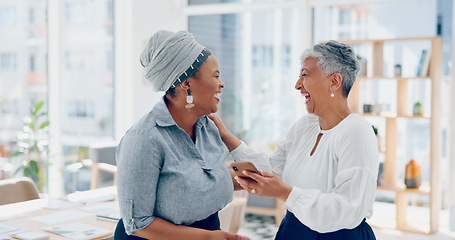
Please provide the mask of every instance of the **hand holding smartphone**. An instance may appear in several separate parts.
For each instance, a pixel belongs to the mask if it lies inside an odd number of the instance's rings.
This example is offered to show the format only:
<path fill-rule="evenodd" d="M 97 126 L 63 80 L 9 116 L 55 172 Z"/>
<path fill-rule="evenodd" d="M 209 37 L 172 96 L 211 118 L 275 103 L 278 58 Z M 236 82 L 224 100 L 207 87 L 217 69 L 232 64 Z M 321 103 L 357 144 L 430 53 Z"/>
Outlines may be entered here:
<path fill-rule="evenodd" d="M 237 176 L 240 177 L 256 182 L 255 180 L 249 177 L 244 174 L 243 173 L 244 170 L 253 172 L 257 174 L 261 175 L 253 163 L 249 162 L 234 162 L 230 164 L 231 167 L 234 171 Z"/>

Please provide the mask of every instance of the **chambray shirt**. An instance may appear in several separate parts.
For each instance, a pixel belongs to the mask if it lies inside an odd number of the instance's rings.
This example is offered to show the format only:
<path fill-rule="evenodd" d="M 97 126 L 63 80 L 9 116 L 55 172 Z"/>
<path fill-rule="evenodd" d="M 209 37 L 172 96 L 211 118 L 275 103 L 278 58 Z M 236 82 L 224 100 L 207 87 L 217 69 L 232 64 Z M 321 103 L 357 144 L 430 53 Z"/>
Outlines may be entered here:
<path fill-rule="evenodd" d="M 233 184 L 228 170 L 224 162 L 227 150 L 220 138 L 218 130 L 215 125 L 207 116 L 203 116 L 198 119 L 194 128 L 196 139 L 195 144 L 186 132 L 177 125 L 171 116 L 163 98 L 151 111 L 130 128 L 122 139 L 117 149 L 116 159 L 118 169 L 117 180 L 118 197 L 121 215 L 128 235 L 146 227 L 157 217 L 179 225 L 189 225 L 196 221 L 204 219 L 221 209 L 231 201 L 233 196 Z"/>

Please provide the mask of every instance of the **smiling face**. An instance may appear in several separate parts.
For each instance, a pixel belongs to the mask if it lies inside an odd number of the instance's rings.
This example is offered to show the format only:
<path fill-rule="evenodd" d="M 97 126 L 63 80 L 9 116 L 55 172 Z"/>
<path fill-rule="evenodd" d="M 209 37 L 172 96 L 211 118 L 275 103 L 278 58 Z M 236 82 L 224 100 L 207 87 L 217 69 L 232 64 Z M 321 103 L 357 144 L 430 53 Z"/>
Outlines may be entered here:
<path fill-rule="evenodd" d="M 324 77 L 321 70 L 317 66 L 318 59 L 314 58 L 307 58 L 303 63 L 300 71 L 300 75 L 295 87 L 305 98 L 306 108 L 308 112 L 320 116 L 326 108 L 327 110 L 328 102 L 330 99 L 330 82 L 329 77 Z"/>
<path fill-rule="evenodd" d="M 225 85 L 223 81 L 221 81 L 218 63 L 216 58 L 212 53 L 193 76 L 189 78 L 190 82 L 190 86 L 191 94 L 193 97 L 193 102 L 196 106 L 191 111 L 197 111 L 201 115 L 207 115 L 216 112 L 218 108 L 219 98 Z"/>

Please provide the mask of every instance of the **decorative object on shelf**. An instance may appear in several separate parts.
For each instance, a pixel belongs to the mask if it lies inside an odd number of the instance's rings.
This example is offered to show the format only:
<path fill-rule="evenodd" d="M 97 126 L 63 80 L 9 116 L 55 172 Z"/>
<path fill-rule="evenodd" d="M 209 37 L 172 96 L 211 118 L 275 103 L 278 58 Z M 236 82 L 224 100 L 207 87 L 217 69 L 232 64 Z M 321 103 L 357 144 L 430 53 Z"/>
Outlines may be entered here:
<path fill-rule="evenodd" d="M 29 116 L 23 117 L 24 124 L 22 132 L 17 134 L 17 144 L 18 150 L 11 154 L 11 158 L 15 159 L 21 163 L 13 175 L 17 175 L 21 170 L 24 176 L 32 178 L 35 182 L 40 192 L 44 192 L 44 186 L 46 182 L 46 170 L 48 166 L 49 140 L 48 130 L 49 122 L 47 119 L 47 112 L 44 111 L 42 107 L 44 102 L 40 101 L 31 107 Z"/>
<path fill-rule="evenodd" d="M 416 102 L 413 107 L 413 114 L 414 116 L 418 116 L 423 115 L 423 107 L 421 103 L 420 102 Z"/>
<path fill-rule="evenodd" d="M 402 75 L 402 66 L 400 64 L 396 64 L 394 67 L 394 76 L 397 76 L 398 77 Z"/>
<path fill-rule="evenodd" d="M 371 113 L 373 110 L 373 105 L 371 104 L 364 104 L 363 107 L 363 112 L 366 113 Z"/>
<path fill-rule="evenodd" d="M 362 56 L 357 55 L 356 57 L 359 63 L 360 67 L 359 71 L 358 76 L 367 76 L 367 61 L 366 59 L 361 57 Z"/>
<path fill-rule="evenodd" d="M 407 165 L 406 164 L 405 175 L 405 184 L 407 188 L 416 188 L 420 187 L 421 183 L 421 169 L 414 159 L 411 159 Z"/>
<path fill-rule="evenodd" d="M 378 186 L 382 185 L 383 179 L 382 181 L 383 170 L 384 164 L 385 163 L 381 162 L 380 161 L 378 169 L 377 184 Z"/>
<path fill-rule="evenodd" d="M 378 114 L 380 114 L 382 112 L 383 108 L 383 104 L 379 103 L 376 103 L 373 107 L 373 113 Z"/>
<path fill-rule="evenodd" d="M 425 77 L 428 76 L 429 65 L 430 61 L 431 54 L 430 50 L 423 49 L 422 52 L 416 75 L 419 76 Z"/>

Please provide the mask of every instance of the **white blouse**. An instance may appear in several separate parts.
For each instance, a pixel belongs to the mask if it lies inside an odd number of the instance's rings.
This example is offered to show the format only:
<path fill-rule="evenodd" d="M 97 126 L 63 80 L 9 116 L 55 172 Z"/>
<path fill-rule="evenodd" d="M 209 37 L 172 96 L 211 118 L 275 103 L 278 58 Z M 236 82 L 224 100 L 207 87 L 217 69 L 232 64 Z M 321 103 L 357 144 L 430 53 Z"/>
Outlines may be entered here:
<path fill-rule="evenodd" d="M 275 151 L 269 156 L 263 153 L 258 153 L 244 143 L 231 152 L 234 161 L 251 161 L 260 169 L 274 173 L 281 177 L 285 183 L 293 187 L 293 189 L 285 203 L 289 211 L 293 213 L 303 224 L 316 231 L 322 233 L 332 232 L 342 229 L 352 229 L 358 226 L 364 218 L 371 218 L 375 197 L 378 168 L 378 144 L 371 125 L 367 121 L 357 114 L 351 114 L 330 130 L 321 130 L 317 116 L 310 114 L 304 116 L 294 124 L 284 140 L 277 143 Z M 314 153 L 310 156 L 320 132 L 323 134 Z"/>

